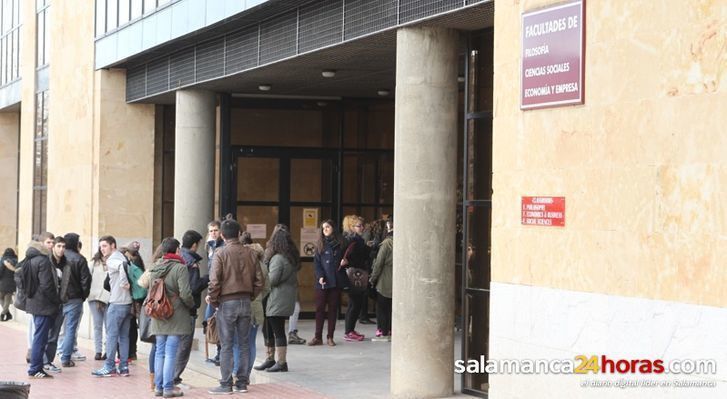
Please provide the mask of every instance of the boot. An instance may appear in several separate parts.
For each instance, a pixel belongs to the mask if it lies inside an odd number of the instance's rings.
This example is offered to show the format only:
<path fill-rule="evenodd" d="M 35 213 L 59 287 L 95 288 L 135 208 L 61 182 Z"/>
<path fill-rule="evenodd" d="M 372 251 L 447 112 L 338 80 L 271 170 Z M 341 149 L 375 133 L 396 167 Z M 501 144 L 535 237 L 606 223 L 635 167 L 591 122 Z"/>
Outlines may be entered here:
<path fill-rule="evenodd" d="M 277 357 L 277 361 L 274 366 L 267 369 L 267 372 L 287 372 L 288 368 L 286 356 L 287 354 L 287 346 L 285 347 L 276 347 L 275 349 Z"/>
<path fill-rule="evenodd" d="M 152 373 L 150 373 L 150 389 L 153 391 L 155 391 L 156 388 L 154 379 L 155 377 L 155 375 L 152 371 Z"/>
<path fill-rule="evenodd" d="M 275 347 L 268 347 L 270 346 L 266 347 L 266 360 L 258 366 L 252 367 L 256 370 L 260 371 L 268 369 L 273 366 L 275 365 L 274 355 L 275 351 Z"/>
<path fill-rule="evenodd" d="M 306 343 L 306 340 L 301 338 L 297 335 L 297 330 L 294 330 L 289 333 L 288 340 L 288 344 L 295 344 L 302 345 Z"/>

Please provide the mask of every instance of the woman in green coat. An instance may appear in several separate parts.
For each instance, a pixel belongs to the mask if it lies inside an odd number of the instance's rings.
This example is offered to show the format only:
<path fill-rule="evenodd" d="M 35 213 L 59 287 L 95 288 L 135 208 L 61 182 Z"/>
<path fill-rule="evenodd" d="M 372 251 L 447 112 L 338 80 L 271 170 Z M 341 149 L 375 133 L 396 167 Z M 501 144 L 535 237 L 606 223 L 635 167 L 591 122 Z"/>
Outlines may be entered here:
<path fill-rule="evenodd" d="M 179 253 L 180 242 L 170 236 L 162 241 L 163 257 L 149 269 L 148 280 L 143 276 L 139 281 L 140 285 L 151 288 L 155 278 L 163 279 L 167 297 L 174 308 L 174 314 L 167 320 L 151 318 L 151 333 L 156 336 L 154 369 L 155 389 L 157 395 L 161 394 L 165 397 L 177 397 L 183 395 L 182 391 L 174 387 L 173 382 L 176 360 L 176 356 L 181 336 L 192 334 L 192 327 L 189 321 L 191 310 L 194 306 L 194 302 L 189 284 L 189 276 L 187 268 Z"/>
<path fill-rule="evenodd" d="M 271 290 L 265 302 L 265 320 L 266 338 L 274 343 L 274 350 L 278 361 L 271 365 L 267 360 L 263 365 L 268 372 L 288 372 L 287 358 L 287 336 L 285 332 L 285 321 L 293 314 L 297 295 L 297 274 L 300 268 L 299 255 L 297 247 L 293 241 L 287 226 L 283 225 L 278 225 L 267 244 L 265 255 L 265 261 L 268 265 L 268 280 Z"/>

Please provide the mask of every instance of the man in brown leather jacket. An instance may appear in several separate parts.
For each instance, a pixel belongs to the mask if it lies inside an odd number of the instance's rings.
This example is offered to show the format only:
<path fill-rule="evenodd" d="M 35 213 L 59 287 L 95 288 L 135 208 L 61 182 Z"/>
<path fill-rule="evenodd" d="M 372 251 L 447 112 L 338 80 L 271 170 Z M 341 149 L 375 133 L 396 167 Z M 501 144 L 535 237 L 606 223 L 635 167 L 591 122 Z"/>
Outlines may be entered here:
<path fill-rule="evenodd" d="M 206 302 L 217 308 L 216 318 L 221 347 L 220 358 L 220 367 L 221 373 L 220 386 L 209 390 L 210 394 L 227 394 L 231 392 L 246 392 L 249 381 L 248 367 L 249 357 L 248 337 L 251 317 L 251 301 L 262 292 L 264 281 L 257 255 L 253 250 L 242 245 L 239 240 L 240 224 L 233 220 L 224 220 L 221 225 L 221 232 L 226 244 L 215 252 Z M 240 362 L 233 385 L 233 360 L 232 347 L 235 334 L 240 347 Z"/>

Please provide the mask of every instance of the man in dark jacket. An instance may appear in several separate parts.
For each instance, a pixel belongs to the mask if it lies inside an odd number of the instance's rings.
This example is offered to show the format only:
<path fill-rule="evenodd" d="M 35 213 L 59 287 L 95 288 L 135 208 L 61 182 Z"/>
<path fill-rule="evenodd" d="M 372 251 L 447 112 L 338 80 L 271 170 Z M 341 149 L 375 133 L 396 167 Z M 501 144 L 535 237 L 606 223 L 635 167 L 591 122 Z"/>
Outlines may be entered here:
<path fill-rule="evenodd" d="M 89 295 L 91 283 L 91 277 L 86 258 L 78 252 L 79 248 L 79 234 L 69 233 L 64 236 L 65 242 L 65 253 L 66 263 L 63 269 L 61 282 L 60 297 L 63 303 L 64 335 L 61 357 L 62 367 L 74 367 L 75 365 L 71 357 L 76 344 L 77 329 L 83 314 L 83 303 Z"/>
<path fill-rule="evenodd" d="M 57 353 L 60 331 L 64 322 L 63 306 L 60 304 L 58 307 L 57 314 L 48 335 L 48 342 L 46 346 L 44 362 L 44 370 L 48 372 L 58 373 L 62 370 L 53 363 Z M 62 275 L 63 271 L 67 264 L 65 253 L 65 238 L 58 236 L 53 239 L 54 244 L 51 248 L 51 252 L 49 256 L 56 278 L 59 297 L 60 299 L 60 291 Z"/>
<path fill-rule="evenodd" d="M 28 375 L 34 378 L 53 378 L 43 370 L 43 356 L 47 345 L 49 332 L 55 321 L 61 301 L 59 295 L 59 287 L 55 269 L 48 255 L 48 250 L 39 242 L 32 242 L 26 252 L 27 261 L 24 267 L 30 267 L 30 277 L 33 281 L 33 289 L 27 293 L 26 306 L 26 312 L 33 315 L 35 330 L 31 347 L 31 360 Z"/>
<path fill-rule="evenodd" d="M 203 258 L 196 252 L 203 237 L 200 233 L 194 230 L 188 230 L 183 234 L 182 241 L 181 256 L 186 264 L 189 276 L 189 284 L 194 302 L 194 307 L 191 311 L 190 318 L 191 328 L 192 334 L 181 336 L 177 353 L 174 380 L 174 384 L 178 386 L 182 381 L 181 375 L 185 368 L 189 360 L 198 310 L 201 304 L 201 292 L 207 287 L 208 281 L 208 276 L 200 277 L 200 262 Z"/>

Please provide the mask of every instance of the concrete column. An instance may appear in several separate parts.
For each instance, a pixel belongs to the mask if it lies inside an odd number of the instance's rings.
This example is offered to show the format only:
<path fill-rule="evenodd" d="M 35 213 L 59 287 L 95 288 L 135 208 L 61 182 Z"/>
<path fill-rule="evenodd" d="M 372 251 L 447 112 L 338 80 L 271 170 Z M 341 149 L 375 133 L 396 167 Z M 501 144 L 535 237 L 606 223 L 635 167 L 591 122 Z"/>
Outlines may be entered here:
<path fill-rule="evenodd" d="M 394 238 L 393 332 L 391 359 L 391 393 L 394 397 L 413 398 L 447 397 L 453 394 L 455 218 L 457 150 L 457 60 L 458 32 L 449 29 L 430 27 L 411 27 L 398 29 L 397 40 L 395 120 Z"/>
<path fill-rule="evenodd" d="M 196 230 L 206 237 L 206 225 L 214 216 L 215 133 L 216 115 L 216 95 L 212 92 L 200 90 L 177 90 L 176 95 L 175 132 L 174 221 L 174 236 L 181 241 L 184 231 L 192 229 Z"/>

